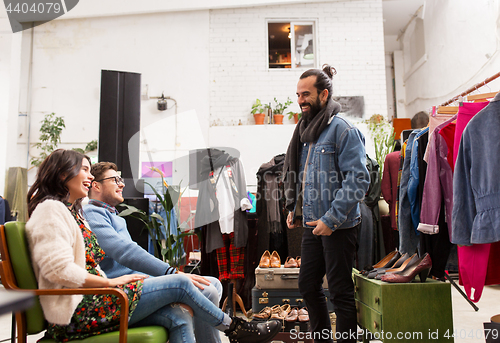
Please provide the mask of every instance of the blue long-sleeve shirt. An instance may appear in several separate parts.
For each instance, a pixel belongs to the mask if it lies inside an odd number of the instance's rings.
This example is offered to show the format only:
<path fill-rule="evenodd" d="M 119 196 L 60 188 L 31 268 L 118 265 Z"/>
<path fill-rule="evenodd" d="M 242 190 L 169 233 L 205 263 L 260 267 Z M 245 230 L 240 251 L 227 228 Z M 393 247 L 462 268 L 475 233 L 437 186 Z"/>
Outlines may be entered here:
<path fill-rule="evenodd" d="M 100 266 L 108 277 L 112 278 L 134 273 L 142 273 L 154 276 L 158 276 L 175 273 L 176 269 L 150 254 L 131 239 L 125 219 L 118 216 L 113 207 L 95 200 L 91 200 L 88 205 L 84 206 L 83 213 L 92 231 L 96 234 L 99 244 L 104 251 L 106 256 L 101 262 Z"/>

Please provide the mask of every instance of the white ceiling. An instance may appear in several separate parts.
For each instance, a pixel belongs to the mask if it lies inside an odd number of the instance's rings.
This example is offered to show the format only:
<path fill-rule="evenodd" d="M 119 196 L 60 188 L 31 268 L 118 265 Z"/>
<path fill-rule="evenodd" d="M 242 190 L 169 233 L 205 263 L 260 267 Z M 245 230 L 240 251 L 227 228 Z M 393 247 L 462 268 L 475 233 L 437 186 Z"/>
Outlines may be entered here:
<path fill-rule="evenodd" d="M 384 35 L 399 35 L 405 27 L 415 12 L 423 5 L 425 0 L 382 0 L 383 7 L 384 29 Z"/>

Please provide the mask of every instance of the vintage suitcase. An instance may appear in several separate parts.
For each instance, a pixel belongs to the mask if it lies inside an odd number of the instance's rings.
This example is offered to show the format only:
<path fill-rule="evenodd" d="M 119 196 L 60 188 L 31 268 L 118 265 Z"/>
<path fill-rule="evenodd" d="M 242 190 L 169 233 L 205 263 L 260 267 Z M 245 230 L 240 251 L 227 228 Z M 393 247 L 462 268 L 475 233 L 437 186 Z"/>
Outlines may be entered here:
<path fill-rule="evenodd" d="M 363 342 L 368 342 L 379 337 L 387 338 L 384 342 L 398 341 L 398 343 L 423 341 L 436 343 L 443 342 L 455 342 L 451 334 L 447 335 L 446 332 L 453 333 L 453 318 L 451 288 L 451 284 L 429 279 L 425 282 L 395 283 L 390 283 L 368 278 L 353 270 L 358 325 L 364 330 Z M 411 333 L 402 335 L 396 339 L 397 333 Z M 389 335 L 393 335 L 391 340 Z"/>
<path fill-rule="evenodd" d="M 271 307 L 277 304 L 281 305 L 288 304 L 293 307 L 295 306 L 300 307 L 304 307 L 306 306 L 298 290 L 299 289 L 260 289 L 255 286 L 252 290 L 252 309 L 253 313 L 257 313 L 261 311 L 265 306 Z M 325 289 L 325 294 L 327 298 L 328 310 L 333 313 L 333 304 L 330 302 L 329 297 L 330 296 L 329 291 Z"/>
<path fill-rule="evenodd" d="M 256 283 L 255 287 L 261 289 L 278 289 L 285 290 L 283 289 L 298 290 L 298 280 L 299 272 L 300 268 L 262 268 L 258 267 L 255 269 Z M 323 288 L 327 290 L 328 286 L 325 277 L 323 285 Z"/>

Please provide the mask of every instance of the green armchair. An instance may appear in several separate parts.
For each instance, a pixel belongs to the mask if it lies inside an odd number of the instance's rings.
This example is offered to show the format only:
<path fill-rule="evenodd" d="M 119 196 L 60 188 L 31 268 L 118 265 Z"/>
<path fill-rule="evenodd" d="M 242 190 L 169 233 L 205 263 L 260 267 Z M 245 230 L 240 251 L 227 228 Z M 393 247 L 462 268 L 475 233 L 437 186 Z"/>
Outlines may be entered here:
<path fill-rule="evenodd" d="M 112 342 L 127 343 L 165 343 L 168 339 L 168 334 L 165 328 L 158 326 L 151 326 L 128 329 L 128 298 L 124 292 L 116 288 L 88 288 L 66 289 L 38 289 L 36 280 L 31 263 L 25 232 L 25 224 L 18 222 L 8 222 L 0 227 L 0 250 L 2 258 L 0 262 L 0 273 L 1 281 L 6 290 L 32 293 L 36 295 L 85 294 L 109 294 L 117 296 L 120 300 L 121 310 L 120 331 L 101 334 L 77 341 L 83 343 L 108 343 Z M 23 312 L 15 313 L 18 335 L 18 342 L 25 343 L 27 335 L 36 334 L 45 330 L 47 325 L 37 296 L 34 306 Z M 49 339 L 43 339 L 38 342 L 51 343 L 56 341 Z"/>

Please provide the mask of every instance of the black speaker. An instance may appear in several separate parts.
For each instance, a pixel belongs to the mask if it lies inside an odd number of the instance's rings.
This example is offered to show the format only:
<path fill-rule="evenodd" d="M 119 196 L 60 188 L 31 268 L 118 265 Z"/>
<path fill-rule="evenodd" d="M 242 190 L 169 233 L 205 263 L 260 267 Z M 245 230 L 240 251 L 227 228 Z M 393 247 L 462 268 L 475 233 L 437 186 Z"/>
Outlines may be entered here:
<path fill-rule="evenodd" d="M 140 129 L 140 106 L 141 74 L 128 72 L 106 70 L 102 70 L 101 75 L 100 125 L 99 128 L 99 144 L 98 155 L 99 161 L 115 162 L 121 172 L 121 176 L 126 179 L 131 179 L 135 176 L 137 179 L 139 172 L 139 139 L 130 140 Z M 128 185 L 130 191 L 132 184 Z"/>
<path fill-rule="evenodd" d="M 130 234 L 133 241 L 134 241 L 143 248 L 147 251 L 148 249 L 148 231 L 144 223 L 138 219 L 134 218 L 130 216 L 125 216 L 124 218 L 126 221 L 128 230 Z M 148 213 L 149 211 L 149 198 L 125 198 L 124 203 L 135 207 Z M 121 207 L 120 210 L 124 210 L 124 207 Z"/>

